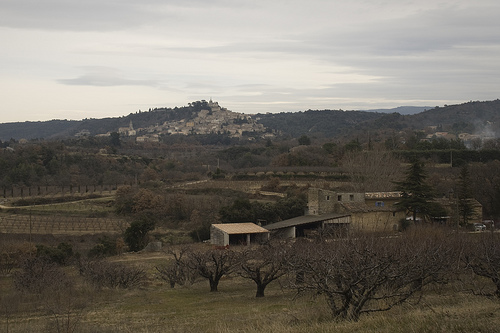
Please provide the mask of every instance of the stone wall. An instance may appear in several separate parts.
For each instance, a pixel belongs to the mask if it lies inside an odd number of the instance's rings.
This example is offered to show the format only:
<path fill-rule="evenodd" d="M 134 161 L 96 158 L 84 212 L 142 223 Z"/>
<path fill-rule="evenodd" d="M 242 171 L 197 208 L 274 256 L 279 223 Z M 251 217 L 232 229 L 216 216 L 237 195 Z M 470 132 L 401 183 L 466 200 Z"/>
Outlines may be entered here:
<path fill-rule="evenodd" d="M 339 212 L 339 203 L 346 202 L 365 202 L 364 193 L 348 192 L 336 192 L 322 189 L 318 188 L 310 188 L 308 194 L 308 211 L 309 215 L 319 215 L 331 213 Z"/>
<path fill-rule="evenodd" d="M 229 235 L 228 235 L 221 230 L 217 228 L 212 225 L 210 229 L 210 241 L 212 245 L 221 246 L 225 246 L 229 244 Z"/>

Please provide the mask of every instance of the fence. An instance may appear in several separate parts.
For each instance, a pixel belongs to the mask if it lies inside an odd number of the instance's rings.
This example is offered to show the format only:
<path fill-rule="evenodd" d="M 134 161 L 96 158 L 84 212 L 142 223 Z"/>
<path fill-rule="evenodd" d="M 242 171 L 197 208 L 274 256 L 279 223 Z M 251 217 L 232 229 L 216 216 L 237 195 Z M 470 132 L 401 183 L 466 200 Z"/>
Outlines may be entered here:
<path fill-rule="evenodd" d="M 22 233 L 26 234 L 30 233 L 37 234 L 85 234 L 108 233 L 121 233 L 129 226 L 129 222 L 121 219 L 111 218 L 93 218 L 74 216 L 64 216 L 52 215 L 48 216 L 17 214 L 12 214 L 8 215 L 0 215 L 0 233 Z"/>
<path fill-rule="evenodd" d="M 0 194 L 3 198 L 20 198 L 41 196 L 72 195 L 106 194 L 106 193 L 110 194 L 122 185 L 132 185 L 136 183 L 130 184 L 113 184 L 91 185 L 71 185 L 67 186 L 61 185 L 26 186 L 5 186 L 0 189 L 1 193 Z"/>

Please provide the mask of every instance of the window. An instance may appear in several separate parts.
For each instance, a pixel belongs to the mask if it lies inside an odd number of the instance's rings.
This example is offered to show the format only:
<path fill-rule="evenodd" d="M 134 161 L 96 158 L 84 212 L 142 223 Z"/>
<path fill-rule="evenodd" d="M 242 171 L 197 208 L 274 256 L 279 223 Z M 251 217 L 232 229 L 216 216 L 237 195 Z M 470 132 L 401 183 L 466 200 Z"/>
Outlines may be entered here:
<path fill-rule="evenodd" d="M 326 197 L 327 202 L 328 201 L 330 200 L 330 196 L 328 194 Z"/>
<path fill-rule="evenodd" d="M 338 195 L 338 199 L 337 197 L 338 201 L 342 201 L 342 195 Z"/>
<path fill-rule="evenodd" d="M 384 202 L 382 201 L 377 201 L 376 203 L 375 201 L 375 206 L 378 207 L 383 207 L 384 206 Z"/>
<path fill-rule="evenodd" d="M 352 194 L 349 196 L 350 200 L 350 201 L 354 201 L 354 195 Z"/>

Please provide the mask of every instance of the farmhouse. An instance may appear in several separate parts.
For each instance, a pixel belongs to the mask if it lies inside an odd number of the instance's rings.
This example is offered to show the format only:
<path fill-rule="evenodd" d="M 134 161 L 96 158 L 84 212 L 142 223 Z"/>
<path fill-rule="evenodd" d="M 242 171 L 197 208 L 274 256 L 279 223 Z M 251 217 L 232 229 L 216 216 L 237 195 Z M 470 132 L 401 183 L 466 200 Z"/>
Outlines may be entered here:
<path fill-rule="evenodd" d="M 350 228 L 354 228 L 362 231 L 390 231 L 399 229 L 399 222 L 405 218 L 405 213 L 394 206 L 401 196 L 399 192 L 352 193 L 337 192 L 315 188 L 310 188 L 308 195 L 308 213 L 312 215 L 321 215 L 329 213 L 334 213 L 346 215 L 350 215 Z"/>
<path fill-rule="evenodd" d="M 210 237 L 211 244 L 219 246 L 236 245 L 249 245 L 252 243 L 258 243 L 267 241 L 269 238 L 269 231 L 253 223 L 228 223 L 224 224 L 211 224 Z"/>
<path fill-rule="evenodd" d="M 400 192 L 361 193 L 357 192 L 338 192 L 316 188 L 310 188 L 308 194 L 308 208 L 305 215 L 264 226 L 271 231 L 273 236 L 291 238 L 310 235 L 316 230 L 328 230 L 334 232 L 344 230 L 348 228 L 363 231 L 389 231 L 398 230 L 400 221 L 405 218 L 405 213 L 395 207 L 395 203 L 400 199 Z"/>

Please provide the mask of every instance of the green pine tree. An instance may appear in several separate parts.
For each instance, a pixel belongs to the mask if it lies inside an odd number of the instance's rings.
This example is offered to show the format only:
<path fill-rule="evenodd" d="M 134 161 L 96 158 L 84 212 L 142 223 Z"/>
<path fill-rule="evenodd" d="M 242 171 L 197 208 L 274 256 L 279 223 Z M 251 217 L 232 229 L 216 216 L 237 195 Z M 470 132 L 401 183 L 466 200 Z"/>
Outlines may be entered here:
<path fill-rule="evenodd" d="M 403 209 L 404 209 L 412 215 L 414 221 L 416 221 L 417 215 L 426 216 L 430 215 L 431 209 L 436 205 L 432 201 L 434 198 L 434 191 L 432 187 L 426 183 L 427 174 L 424 169 L 424 164 L 418 160 L 414 160 L 406 171 L 406 179 L 400 182 L 395 182 L 396 190 L 401 192 L 401 200 L 395 205 Z"/>

